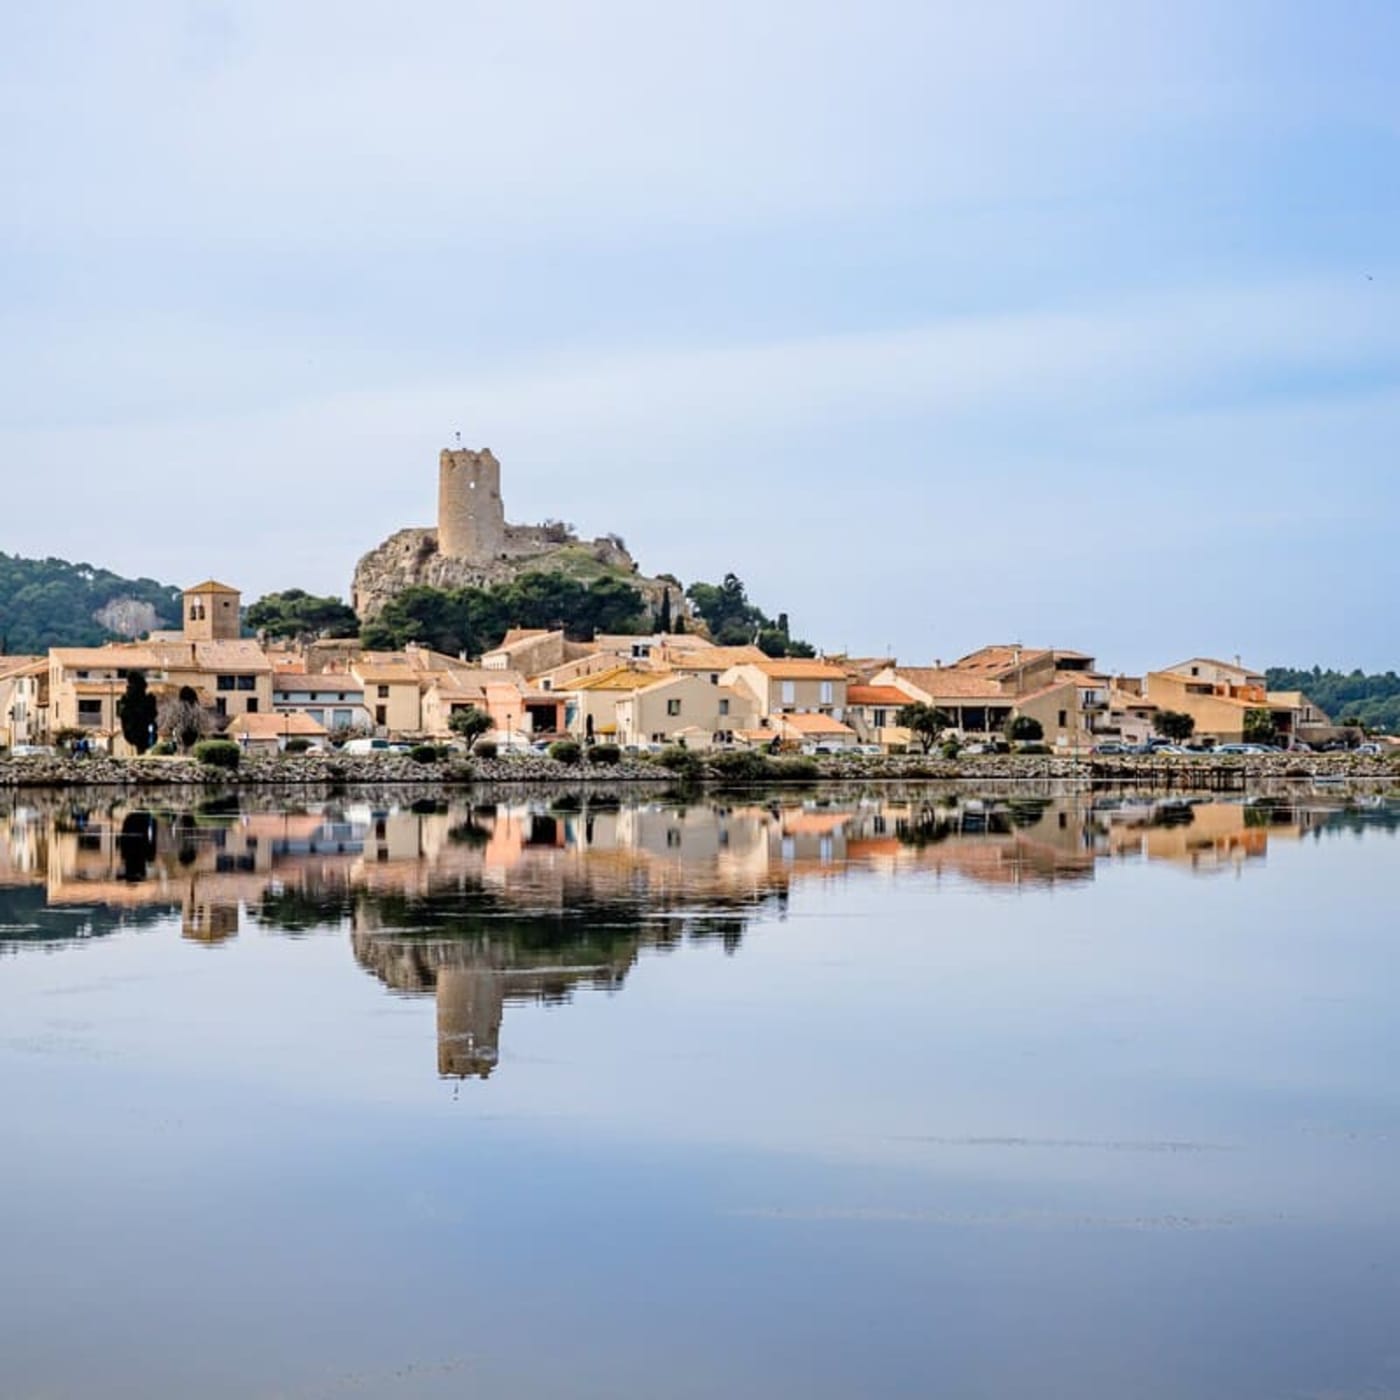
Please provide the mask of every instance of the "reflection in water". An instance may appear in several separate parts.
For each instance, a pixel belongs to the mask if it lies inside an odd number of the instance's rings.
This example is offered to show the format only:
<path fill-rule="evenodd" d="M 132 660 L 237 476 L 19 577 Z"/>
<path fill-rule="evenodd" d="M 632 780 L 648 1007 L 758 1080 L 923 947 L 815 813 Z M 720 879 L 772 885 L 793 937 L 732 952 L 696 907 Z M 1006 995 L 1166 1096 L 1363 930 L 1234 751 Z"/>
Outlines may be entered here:
<path fill-rule="evenodd" d="M 685 940 L 712 940 L 733 952 L 749 919 L 765 905 L 781 910 L 797 884 L 860 871 L 956 878 L 998 889 L 1028 891 L 1090 880 L 1102 860 L 1168 861 L 1196 873 L 1236 870 L 1266 854 L 1270 841 L 1400 826 L 1400 803 L 1338 795 L 1225 802 L 1140 797 L 1046 796 L 974 797 L 924 786 L 867 791 L 731 794 L 693 801 L 570 791 L 524 800 L 379 805 L 341 797 L 277 807 L 271 799 L 224 799 L 180 809 L 74 794 L 0 812 L 0 951 L 46 946 L 151 923 L 178 911 L 185 938 L 212 946 L 238 935 L 244 912 L 260 927 L 289 934 L 348 927 L 355 959 L 394 992 L 436 997 L 440 1075 L 486 1078 L 498 1062 L 503 1011 L 511 1002 L 565 1002 L 576 987 L 618 989 L 643 948 L 665 949 Z"/>

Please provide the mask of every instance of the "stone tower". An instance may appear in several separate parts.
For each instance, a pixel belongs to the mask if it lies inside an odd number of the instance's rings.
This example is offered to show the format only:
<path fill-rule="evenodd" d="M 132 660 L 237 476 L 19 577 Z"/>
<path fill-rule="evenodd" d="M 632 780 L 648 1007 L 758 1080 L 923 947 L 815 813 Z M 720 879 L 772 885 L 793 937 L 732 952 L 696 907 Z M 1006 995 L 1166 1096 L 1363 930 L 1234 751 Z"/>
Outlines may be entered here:
<path fill-rule="evenodd" d="M 446 558 L 485 562 L 496 558 L 504 549 L 506 525 L 500 487 L 500 464 L 488 448 L 481 451 L 443 449 L 440 455 L 438 542 L 439 553 Z"/>
<path fill-rule="evenodd" d="M 188 641 L 209 641 L 238 639 L 241 634 L 240 594 L 237 590 L 212 579 L 184 591 L 184 612 L 183 635 Z"/>

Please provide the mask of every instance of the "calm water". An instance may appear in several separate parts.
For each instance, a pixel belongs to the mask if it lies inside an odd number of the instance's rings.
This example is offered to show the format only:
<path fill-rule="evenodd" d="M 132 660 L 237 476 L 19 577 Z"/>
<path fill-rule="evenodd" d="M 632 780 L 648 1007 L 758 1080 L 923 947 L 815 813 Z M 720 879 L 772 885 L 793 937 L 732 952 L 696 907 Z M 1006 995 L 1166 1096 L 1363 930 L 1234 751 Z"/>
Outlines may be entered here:
<path fill-rule="evenodd" d="M 702 801 L 552 794 L 466 804 L 337 799 L 147 809 L 94 796 L 0 806 L 0 1396 L 15 1397 L 573 1397 L 578 1396 L 1375 1397 L 1400 1395 L 1400 843 L 1400 806 L 1325 791 L 1289 801 L 1156 805 L 1145 799 L 974 799 L 915 789 L 878 795 L 739 795 Z"/>

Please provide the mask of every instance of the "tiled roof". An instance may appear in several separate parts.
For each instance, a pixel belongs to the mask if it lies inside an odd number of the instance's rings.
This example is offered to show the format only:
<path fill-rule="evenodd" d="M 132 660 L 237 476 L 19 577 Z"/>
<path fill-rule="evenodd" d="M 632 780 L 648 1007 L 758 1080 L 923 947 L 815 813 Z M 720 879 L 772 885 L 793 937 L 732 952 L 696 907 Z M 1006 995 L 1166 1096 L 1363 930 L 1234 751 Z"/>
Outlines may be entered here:
<path fill-rule="evenodd" d="M 239 596 L 240 590 L 211 579 L 183 590 L 186 595 L 197 593 L 218 593 Z"/>
<path fill-rule="evenodd" d="M 226 734 L 236 737 L 246 733 L 252 738 L 303 737 L 324 737 L 328 732 L 323 725 L 299 711 L 285 711 L 274 714 L 243 714 L 236 717 L 227 728 Z"/>
<path fill-rule="evenodd" d="M 943 699 L 1005 701 L 1011 697 L 999 690 L 993 679 L 975 672 L 967 672 L 952 668 L 933 668 L 899 667 L 895 673 L 897 677 L 931 696 L 935 702 Z"/>
<path fill-rule="evenodd" d="M 676 671 L 722 671 L 734 665 L 766 662 L 769 658 L 755 645 L 722 647 L 703 646 L 682 654 L 668 657 L 668 664 Z"/>
<path fill-rule="evenodd" d="M 787 679 L 846 680 L 845 672 L 838 667 L 813 659 L 785 658 L 739 663 L 751 666 L 773 679 Z"/>
<path fill-rule="evenodd" d="M 351 695 L 363 693 L 363 684 L 351 676 L 335 673 L 298 673 L 278 671 L 273 674 L 273 691 L 285 692 L 331 693 Z"/>
<path fill-rule="evenodd" d="M 41 657 L 10 655 L 0 655 L 0 679 L 10 676 L 40 665 L 47 665 L 47 657 Z"/>
<path fill-rule="evenodd" d="M 859 685 L 849 685 L 847 692 L 847 701 L 849 705 L 903 706 L 909 703 L 910 697 L 904 692 L 893 686 Z"/>
<path fill-rule="evenodd" d="M 118 645 L 98 648 L 54 648 L 50 654 L 50 659 L 66 669 L 99 667 L 149 670 L 158 668 L 160 663 L 157 657 L 149 650 Z"/>
<path fill-rule="evenodd" d="M 635 691 L 654 685 L 658 679 L 657 673 L 648 671 L 644 672 L 627 667 L 616 667 L 611 670 L 588 676 L 560 687 L 555 693 L 566 690 L 579 691 Z"/>
<path fill-rule="evenodd" d="M 780 716 L 782 724 L 800 733 L 815 735 L 822 734 L 837 735 L 853 735 L 854 731 L 848 726 L 827 715 L 793 713 Z"/>

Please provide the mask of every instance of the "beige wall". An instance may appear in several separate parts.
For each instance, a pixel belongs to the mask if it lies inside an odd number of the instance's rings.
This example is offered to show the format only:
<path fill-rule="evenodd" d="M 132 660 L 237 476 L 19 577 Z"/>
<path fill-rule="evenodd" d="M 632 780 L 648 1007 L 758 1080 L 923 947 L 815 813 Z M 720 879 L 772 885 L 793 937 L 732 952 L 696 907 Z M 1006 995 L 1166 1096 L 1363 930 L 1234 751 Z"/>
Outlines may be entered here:
<path fill-rule="evenodd" d="M 616 705 L 619 742 L 624 744 L 669 743 L 681 730 L 698 728 L 709 734 L 755 728 L 759 720 L 758 707 L 749 695 L 730 686 L 712 684 L 706 677 L 676 676 L 630 695 Z"/>
<path fill-rule="evenodd" d="M 757 665 L 744 664 L 731 668 L 722 679 L 722 684 L 731 686 L 741 681 L 757 697 L 760 715 L 767 716 L 788 712 L 825 713 L 843 721 L 846 702 L 847 679 L 838 674 L 828 678 L 785 678 L 770 675 Z"/>

